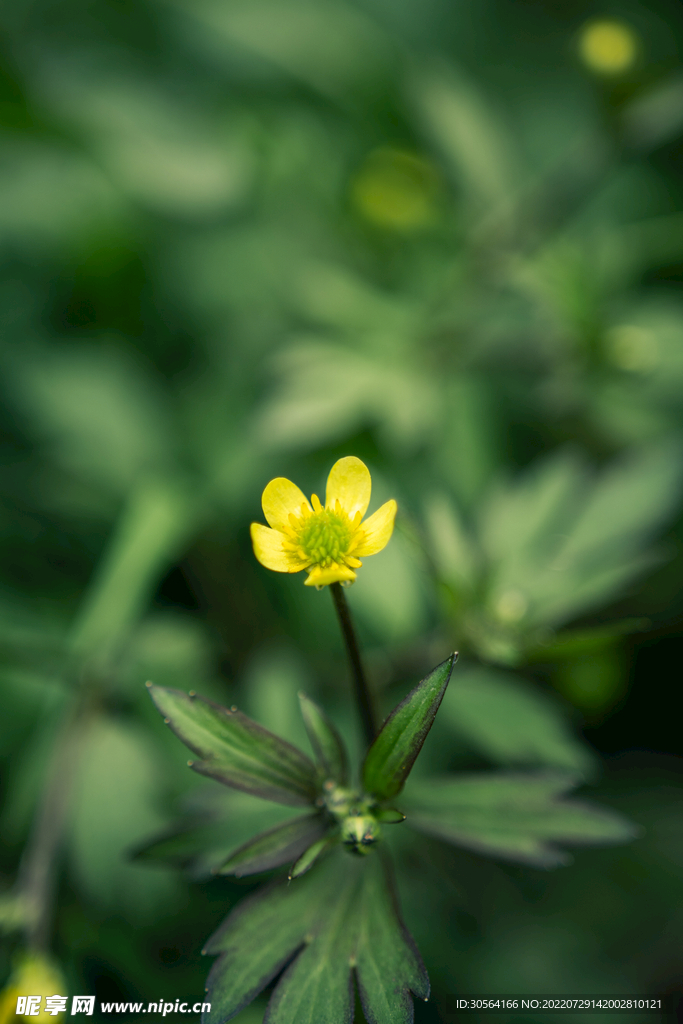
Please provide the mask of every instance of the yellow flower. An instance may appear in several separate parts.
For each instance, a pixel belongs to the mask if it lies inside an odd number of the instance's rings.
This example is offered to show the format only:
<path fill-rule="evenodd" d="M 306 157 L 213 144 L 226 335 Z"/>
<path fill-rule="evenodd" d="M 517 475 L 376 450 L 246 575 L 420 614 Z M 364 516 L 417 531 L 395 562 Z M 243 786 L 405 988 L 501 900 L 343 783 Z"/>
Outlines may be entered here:
<path fill-rule="evenodd" d="M 370 502 L 371 480 L 369 470 L 359 458 L 349 456 L 336 461 L 328 476 L 325 507 L 314 493 L 309 503 L 302 491 L 288 479 L 280 477 L 270 481 L 263 492 L 262 508 L 270 527 L 252 522 L 251 534 L 255 555 L 261 564 L 274 571 L 293 573 L 306 569 L 308 575 L 306 585 L 320 587 L 336 582 L 351 583 L 357 578 L 354 570 L 362 565 L 360 557 L 376 554 L 385 547 L 392 535 L 397 505 L 393 499 L 387 502 L 366 520 L 361 522 Z"/>
<path fill-rule="evenodd" d="M 65 981 L 58 966 L 41 954 L 26 954 L 16 965 L 4 989 L 0 994 L 0 1024 L 15 1024 L 27 1020 L 61 1022 L 66 1013 L 50 1014 L 44 1009 L 46 997 L 68 995 L 68 990 Z M 39 1013 L 26 1016 L 15 1015 L 19 996 L 40 996 Z"/>

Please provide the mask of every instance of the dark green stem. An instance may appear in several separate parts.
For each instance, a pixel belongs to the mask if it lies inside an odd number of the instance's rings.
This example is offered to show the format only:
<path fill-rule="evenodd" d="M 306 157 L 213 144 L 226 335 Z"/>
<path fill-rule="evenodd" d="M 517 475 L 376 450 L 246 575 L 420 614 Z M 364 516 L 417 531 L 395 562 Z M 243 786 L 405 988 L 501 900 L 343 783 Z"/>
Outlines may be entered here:
<path fill-rule="evenodd" d="M 330 584 L 332 596 L 347 650 L 351 667 L 354 684 L 355 695 L 368 747 L 374 740 L 378 732 L 373 702 L 361 660 L 356 636 L 346 598 L 340 582 Z"/>
<path fill-rule="evenodd" d="M 24 929 L 27 947 L 39 953 L 48 949 L 57 875 L 57 865 L 71 808 L 71 796 L 80 753 L 83 726 L 88 712 L 88 692 L 83 686 L 75 697 L 72 707 L 67 712 L 52 753 L 44 786 L 35 815 L 32 831 L 22 858 L 18 880 L 18 892 L 26 910 Z"/>

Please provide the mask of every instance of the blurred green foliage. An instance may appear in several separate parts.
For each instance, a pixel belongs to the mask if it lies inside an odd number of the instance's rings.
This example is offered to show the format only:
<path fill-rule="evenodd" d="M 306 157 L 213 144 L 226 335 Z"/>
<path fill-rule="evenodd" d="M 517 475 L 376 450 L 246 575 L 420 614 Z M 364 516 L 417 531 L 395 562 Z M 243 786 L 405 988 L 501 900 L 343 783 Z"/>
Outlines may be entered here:
<path fill-rule="evenodd" d="M 675 635 L 680 622 L 683 384 L 682 8 L 671 0 L 651 2 L 416 0 L 140 0 L 36 0 L 3 10 L 0 159 L 2 474 L 0 753 L 2 757 L 2 917 L 9 931 L 1 961 L 5 979 L 21 946 L 22 880 L 51 777 L 78 734 L 49 927 L 51 947 L 71 990 L 119 1000 L 202 995 L 207 963 L 198 956 L 205 937 L 248 888 L 247 882 L 203 879 L 214 855 L 193 866 L 193 882 L 128 859 L 130 852 L 184 807 L 189 819 L 238 797 L 187 771 L 183 753 L 150 706 L 143 682 L 179 687 L 239 707 L 296 744 L 303 742 L 295 694 L 302 687 L 323 704 L 359 760 L 355 719 L 348 707 L 346 669 L 329 599 L 257 565 L 247 535 L 266 481 L 282 474 L 317 492 L 334 457 L 356 453 L 373 470 L 373 505 L 396 496 L 401 517 L 389 548 L 365 566 L 348 595 L 384 712 L 454 646 L 464 654 L 415 773 L 494 766 L 569 770 L 591 781 L 591 792 L 646 828 L 630 847 L 578 853 L 573 867 L 547 875 L 446 848 L 432 838 L 397 859 L 403 911 L 433 978 L 434 1002 L 416 1009 L 418 1021 L 449 1020 L 447 993 L 503 991 L 680 991 L 681 796 L 667 666 L 653 642 Z M 634 42 L 608 56 L 585 33 L 607 17 Z M 258 1003 L 237 1019 L 255 1024 L 264 1010 Z"/>

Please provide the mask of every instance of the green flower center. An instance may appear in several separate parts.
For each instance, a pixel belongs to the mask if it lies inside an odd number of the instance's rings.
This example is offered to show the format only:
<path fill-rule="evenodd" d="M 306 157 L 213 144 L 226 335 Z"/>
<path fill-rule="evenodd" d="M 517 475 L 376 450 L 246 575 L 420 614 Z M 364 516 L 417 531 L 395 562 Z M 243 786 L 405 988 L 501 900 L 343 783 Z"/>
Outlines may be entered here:
<path fill-rule="evenodd" d="M 305 554 L 312 562 L 324 568 L 328 567 L 333 563 L 338 563 L 348 551 L 350 539 L 350 532 L 348 523 L 338 515 L 326 509 L 322 509 L 308 518 L 302 528 L 299 538 L 299 543 Z"/>

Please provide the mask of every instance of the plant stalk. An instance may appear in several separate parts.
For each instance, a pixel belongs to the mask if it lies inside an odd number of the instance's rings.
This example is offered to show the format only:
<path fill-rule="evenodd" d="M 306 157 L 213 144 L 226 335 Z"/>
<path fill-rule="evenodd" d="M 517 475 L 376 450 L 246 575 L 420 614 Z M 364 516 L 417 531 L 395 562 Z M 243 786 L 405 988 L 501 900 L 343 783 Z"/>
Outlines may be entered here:
<path fill-rule="evenodd" d="M 343 589 L 338 581 L 329 585 L 332 595 L 351 666 L 355 696 L 365 736 L 368 746 L 373 742 L 377 734 L 377 721 L 372 698 L 361 660 L 355 631 Z"/>
<path fill-rule="evenodd" d="M 57 879 L 57 865 L 71 808 L 72 789 L 79 759 L 83 724 L 88 713 L 86 693 L 81 689 L 66 717 L 55 743 L 46 777 L 45 785 L 38 804 L 31 833 L 20 865 L 17 890 L 27 910 L 24 932 L 27 947 L 37 952 L 45 952 L 49 946 L 50 932 Z"/>

